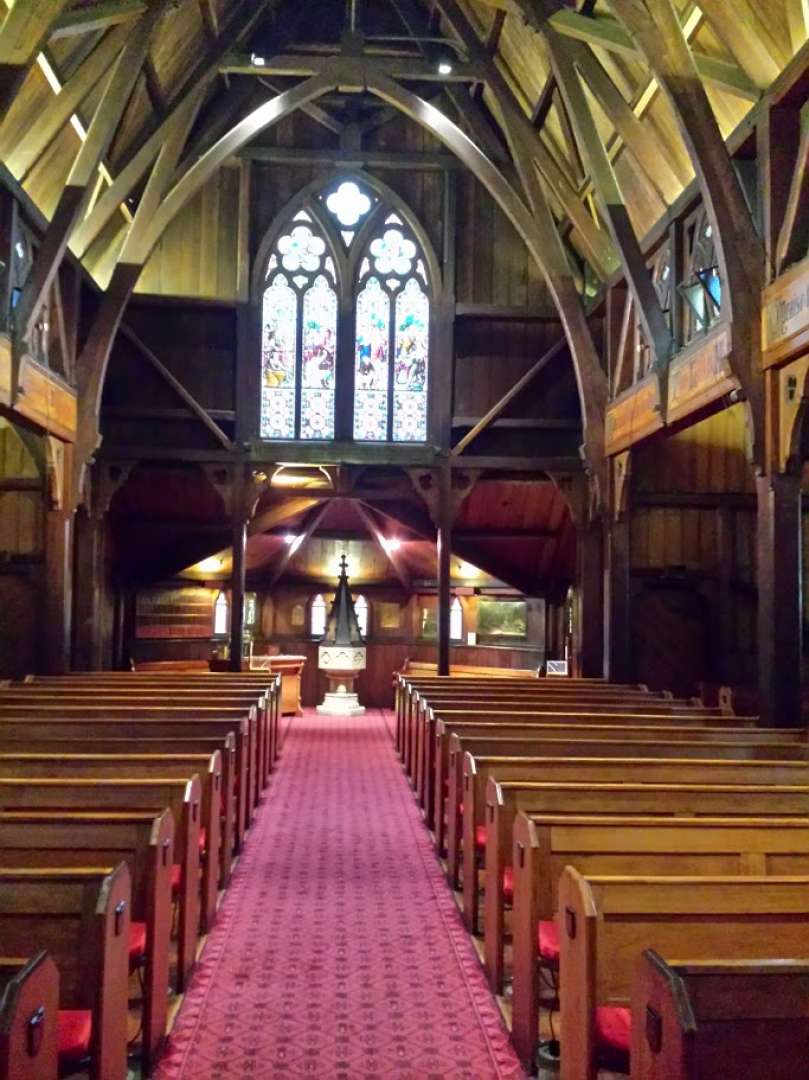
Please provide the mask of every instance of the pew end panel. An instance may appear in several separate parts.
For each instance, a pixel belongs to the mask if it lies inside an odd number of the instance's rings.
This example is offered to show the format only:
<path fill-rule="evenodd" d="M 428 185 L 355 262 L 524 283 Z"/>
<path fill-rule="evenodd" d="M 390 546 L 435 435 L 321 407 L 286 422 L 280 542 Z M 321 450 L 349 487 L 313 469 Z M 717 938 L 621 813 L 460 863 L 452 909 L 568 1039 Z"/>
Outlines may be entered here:
<path fill-rule="evenodd" d="M 112 1080 L 126 1075 L 128 1024 L 129 939 L 131 890 L 129 870 L 124 862 L 114 868 L 46 869 L 22 869 L 0 870 L 0 935 L 6 947 L 21 955 L 35 947 L 47 950 L 53 958 L 60 975 L 60 1007 L 92 1013 L 90 1077 L 94 1080 Z"/>
<path fill-rule="evenodd" d="M 630 1040 L 628 1010 L 637 958 L 650 947 L 662 955 L 675 956 L 686 951 L 693 960 L 759 960 L 798 956 L 805 950 L 809 925 L 809 877 L 722 877 L 584 876 L 568 866 L 560 877 L 559 897 L 562 1058 L 561 1080 L 595 1080 L 599 1064 L 610 1067 L 602 1055 L 615 1052 L 628 1057 Z M 626 1026 L 626 1043 L 623 1051 L 609 1045 L 602 1036 L 611 1020 L 607 1016 L 621 1013 L 620 1027 Z"/>
<path fill-rule="evenodd" d="M 57 1074 L 59 989 L 59 974 L 53 959 L 43 950 L 27 960 L 0 956 L 0 1080 L 54 1080 Z"/>
<path fill-rule="evenodd" d="M 698 1077 L 722 1076 L 723 1080 L 793 1080 L 805 1073 L 809 1059 L 809 964 L 805 961 L 676 961 L 668 963 L 652 948 L 639 957 L 632 986 L 631 1077 L 635 1080 L 691 1080 Z"/>

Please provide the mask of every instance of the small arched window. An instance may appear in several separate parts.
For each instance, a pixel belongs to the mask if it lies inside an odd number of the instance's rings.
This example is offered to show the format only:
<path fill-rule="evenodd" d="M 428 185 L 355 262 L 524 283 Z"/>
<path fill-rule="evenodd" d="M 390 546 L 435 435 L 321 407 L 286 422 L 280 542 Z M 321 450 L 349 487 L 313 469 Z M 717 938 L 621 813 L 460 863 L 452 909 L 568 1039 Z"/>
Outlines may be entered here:
<path fill-rule="evenodd" d="M 229 629 L 229 621 L 230 605 L 225 591 L 220 591 L 216 598 L 214 606 L 214 636 L 227 636 Z"/>
<path fill-rule="evenodd" d="M 355 612 L 360 632 L 364 639 L 367 637 L 368 630 L 369 608 L 368 602 L 364 596 L 360 595 L 355 598 L 354 604 Z"/>
<path fill-rule="evenodd" d="M 326 627 L 327 611 L 326 602 L 322 594 L 317 594 L 312 601 L 310 615 L 310 632 L 313 637 L 322 637 L 325 632 Z"/>
<path fill-rule="evenodd" d="M 463 610 L 461 602 L 459 598 L 455 597 L 452 602 L 450 609 L 450 638 L 456 641 L 460 641 L 463 636 Z"/>

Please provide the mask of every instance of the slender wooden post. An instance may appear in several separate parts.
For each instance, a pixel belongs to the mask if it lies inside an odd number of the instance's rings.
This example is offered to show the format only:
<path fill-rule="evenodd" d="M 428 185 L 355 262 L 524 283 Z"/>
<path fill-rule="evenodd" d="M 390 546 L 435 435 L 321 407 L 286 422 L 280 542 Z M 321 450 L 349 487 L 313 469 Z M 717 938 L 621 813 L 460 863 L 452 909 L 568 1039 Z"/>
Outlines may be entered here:
<path fill-rule="evenodd" d="M 784 474 L 771 474 L 757 477 L 758 511 L 757 527 L 758 569 L 758 674 L 761 722 L 768 726 L 799 726 L 801 722 L 801 648 L 802 614 L 801 488 L 800 477 Z"/>
<path fill-rule="evenodd" d="M 631 644 L 630 541 L 630 522 L 624 514 L 620 520 L 612 521 L 606 531 L 605 540 L 606 569 L 605 584 L 606 639 L 605 644 L 605 675 L 613 682 L 627 682 L 632 680 Z"/>
<path fill-rule="evenodd" d="M 245 488 L 244 477 L 240 475 L 234 484 L 234 492 L 232 518 L 232 562 L 230 624 L 230 671 L 241 671 L 243 635 L 245 579 L 246 571 L 245 563 L 248 517 L 245 506 Z"/>
<path fill-rule="evenodd" d="M 450 585 L 451 529 L 452 514 L 451 509 L 450 471 L 448 467 L 444 467 L 439 472 L 437 539 L 438 590 L 437 647 L 437 666 L 439 675 L 450 675 L 450 606 L 451 602 Z"/>
<path fill-rule="evenodd" d="M 603 565 L 603 531 L 601 521 L 597 518 L 580 528 L 578 548 L 579 626 L 578 630 L 580 675 L 587 677 L 602 677 L 604 672 L 604 598 Z"/>
<path fill-rule="evenodd" d="M 70 655 L 72 588 L 73 514 L 62 508 L 46 511 L 45 553 L 44 619 L 41 664 L 43 672 L 49 674 L 64 674 L 70 670 Z"/>
<path fill-rule="evenodd" d="M 72 661 L 74 670 L 100 670 L 103 666 L 103 629 L 104 619 L 103 602 L 105 591 L 105 515 L 95 509 L 81 509 L 77 512 L 75 524 L 75 592 L 73 657 Z"/>

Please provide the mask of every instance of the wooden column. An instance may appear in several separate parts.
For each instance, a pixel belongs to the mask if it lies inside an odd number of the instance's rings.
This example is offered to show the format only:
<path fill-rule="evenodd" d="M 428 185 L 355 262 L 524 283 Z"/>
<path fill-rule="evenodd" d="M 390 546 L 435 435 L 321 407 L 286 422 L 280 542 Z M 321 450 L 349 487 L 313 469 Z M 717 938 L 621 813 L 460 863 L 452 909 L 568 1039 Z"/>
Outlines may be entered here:
<path fill-rule="evenodd" d="M 242 499 L 236 498 L 232 521 L 232 545 L 233 555 L 232 564 L 230 622 L 230 671 L 241 671 L 245 582 L 245 562 L 247 531 L 247 517 L 244 512 Z"/>
<path fill-rule="evenodd" d="M 43 604 L 44 612 L 41 660 L 42 672 L 48 674 L 62 674 L 70 671 L 70 650 L 72 594 L 73 513 L 60 508 L 46 511 L 45 542 L 45 575 Z"/>
<path fill-rule="evenodd" d="M 439 675 L 450 675 L 450 608 L 451 602 L 450 583 L 451 529 L 452 513 L 449 468 L 445 467 L 439 471 L 439 487 L 437 533 L 437 574 L 438 596 L 437 629 L 437 663 Z"/>
<path fill-rule="evenodd" d="M 800 477 L 783 474 L 772 474 L 757 477 L 758 511 L 757 528 L 758 584 L 758 677 L 762 724 L 770 726 L 782 725 L 797 726 L 801 724 L 801 649 L 802 615 L 801 488 Z"/>
<path fill-rule="evenodd" d="M 611 681 L 622 682 L 632 681 L 633 669 L 631 657 L 630 526 L 629 519 L 625 515 L 619 520 L 611 522 L 605 533 L 605 674 Z"/>
<path fill-rule="evenodd" d="M 105 619 L 104 604 L 106 571 L 105 562 L 105 515 L 97 510 L 82 508 L 77 512 L 75 526 L 75 581 L 74 628 L 72 659 L 73 670 L 82 671 L 100 670 L 103 666 L 103 630 Z"/>
<path fill-rule="evenodd" d="M 717 592 L 715 610 L 715 662 L 712 674 L 720 683 L 730 683 L 735 679 L 730 659 L 735 647 L 736 638 L 732 586 L 733 571 L 736 564 L 735 537 L 736 520 L 733 508 L 726 506 L 722 506 L 717 509 L 716 518 L 717 542 Z"/>
<path fill-rule="evenodd" d="M 579 607 L 578 644 L 580 674 L 585 677 L 602 677 L 604 672 L 604 626 L 603 531 L 601 521 L 595 519 L 580 528 L 578 542 L 578 573 Z"/>

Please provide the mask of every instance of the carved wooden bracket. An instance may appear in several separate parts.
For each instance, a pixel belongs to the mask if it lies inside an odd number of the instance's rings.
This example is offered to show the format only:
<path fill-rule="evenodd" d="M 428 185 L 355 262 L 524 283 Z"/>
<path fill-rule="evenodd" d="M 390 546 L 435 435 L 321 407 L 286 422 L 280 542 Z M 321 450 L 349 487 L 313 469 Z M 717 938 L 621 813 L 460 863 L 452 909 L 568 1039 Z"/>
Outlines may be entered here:
<path fill-rule="evenodd" d="M 414 469 L 406 469 L 414 488 L 426 505 L 432 522 L 438 527 L 440 519 L 440 469 L 432 468 Z M 449 495 L 449 511 L 450 521 L 454 521 L 461 506 L 474 487 L 482 470 L 452 468 L 450 472 Z"/>

